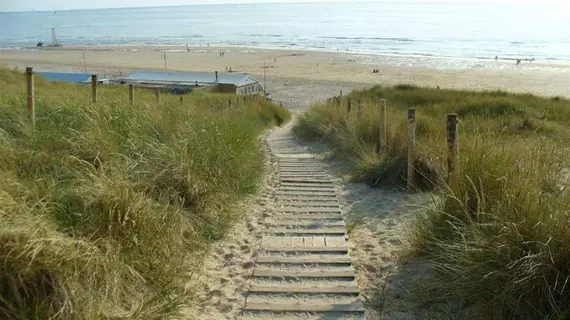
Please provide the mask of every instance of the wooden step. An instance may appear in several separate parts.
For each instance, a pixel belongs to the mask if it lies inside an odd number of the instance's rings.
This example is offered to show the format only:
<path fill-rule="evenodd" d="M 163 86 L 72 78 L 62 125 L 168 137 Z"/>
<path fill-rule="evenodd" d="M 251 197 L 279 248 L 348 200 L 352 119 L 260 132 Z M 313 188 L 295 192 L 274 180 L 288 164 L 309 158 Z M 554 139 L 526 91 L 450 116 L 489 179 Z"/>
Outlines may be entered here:
<path fill-rule="evenodd" d="M 347 293 L 358 294 L 359 290 L 357 286 L 351 285 L 328 285 L 308 286 L 292 285 L 286 286 L 264 285 L 259 285 L 253 284 L 249 289 L 249 293 L 311 293 L 316 294 L 339 293 Z"/>
<path fill-rule="evenodd" d="M 292 220 L 275 220 L 270 222 L 270 225 L 275 226 L 281 226 L 302 227 L 300 226 L 307 227 L 321 228 L 324 227 L 344 227 L 345 225 L 344 221 L 340 220 L 334 221 L 313 221 L 315 220 L 309 221 L 298 219 Z"/>
<path fill-rule="evenodd" d="M 340 255 L 306 256 L 259 256 L 256 262 L 260 264 L 264 263 L 287 264 L 351 264 L 351 258 L 347 255 Z"/>
<path fill-rule="evenodd" d="M 336 193 L 334 186 L 309 187 L 301 185 L 289 186 L 283 186 L 283 185 L 276 188 L 277 192 L 306 192 L 327 193 Z"/>
<path fill-rule="evenodd" d="M 339 203 L 337 198 L 336 196 L 332 197 L 314 196 L 296 196 L 292 195 L 280 196 L 278 195 L 274 198 L 279 201 L 297 201 L 312 202 L 317 203 L 328 202 L 332 202 Z"/>
<path fill-rule="evenodd" d="M 326 182 L 328 183 L 324 183 L 321 181 L 317 183 L 303 182 L 280 182 L 279 184 L 279 188 L 283 187 L 306 188 L 322 188 L 335 189 L 335 185 L 330 181 Z"/>
<path fill-rule="evenodd" d="M 275 269 L 259 268 L 255 268 L 253 275 L 255 277 L 272 277 L 295 278 L 355 278 L 355 273 L 351 270 L 283 270 Z"/>
<path fill-rule="evenodd" d="M 346 232 L 345 228 L 316 228 L 312 229 L 308 228 L 289 229 L 285 228 L 271 228 L 261 231 L 264 233 L 269 233 L 277 235 L 298 235 L 305 234 L 316 235 L 331 234 L 340 235 L 344 235 Z"/>
<path fill-rule="evenodd" d="M 297 189 L 293 190 L 285 190 L 277 189 L 277 191 L 275 191 L 275 195 L 280 196 L 290 195 L 294 196 L 311 197 L 336 197 L 337 195 L 335 191 L 334 190 L 330 191 L 323 191 L 305 190 L 301 190 Z"/>
<path fill-rule="evenodd" d="M 280 177 L 280 182 L 291 182 L 312 183 L 319 184 L 317 183 L 328 184 L 333 184 L 333 183 L 328 177 L 321 179 L 323 180 L 315 179 L 315 177 L 302 178 L 298 177 Z"/>
<path fill-rule="evenodd" d="M 337 247 L 325 246 L 320 246 L 316 247 L 316 246 L 311 247 L 299 246 L 263 246 L 261 249 L 268 252 L 284 252 L 282 253 L 289 252 L 333 252 L 348 253 L 348 246 Z"/>
<path fill-rule="evenodd" d="M 307 206 L 305 207 L 292 207 L 286 208 L 288 207 L 280 208 L 274 208 L 273 211 L 278 212 L 289 212 L 308 213 L 325 213 L 323 212 L 330 213 L 342 213 L 341 209 L 340 208 L 336 208 L 316 207 Z"/>
<path fill-rule="evenodd" d="M 343 217 L 339 213 L 325 214 L 319 214 L 315 213 L 313 214 L 300 213 L 296 214 L 275 214 L 271 216 L 271 218 L 277 220 L 277 219 L 282 220 L 293 220 L 302 221 L 313 220 L 320 221 L 318 220 L 333 221 L 343 221 Z"/>
<path fill-rule="evenodd" d="M 279 172 L 288 173 L 294 173 L 315 172 L 326 172 L 322 167 L 318 167 L 314 166 L 311 167 L 307 166 L 291 166 L 289 167 L 279 166 Z"/>
<path fill-rule="evenodd" d="M 286 303 L 264 302 L 246 302 L 244 309 L 250 311 L 261 311 L 284 312 L 364 312 L 365 310 L 361 303 L 357 303 L 339 304 L 323 302 L 301 303 Z"/>
<path fill-rule="evenodd" d="M 339 203 L 337 202 L 325 202 L 321 203 L 313 202 L 297 202 L 285 201 L 281 201 L 274 204 L 280 208 L 303 208 L 301 207 L 315 208 L 332 209 L 339 208 Z"/>

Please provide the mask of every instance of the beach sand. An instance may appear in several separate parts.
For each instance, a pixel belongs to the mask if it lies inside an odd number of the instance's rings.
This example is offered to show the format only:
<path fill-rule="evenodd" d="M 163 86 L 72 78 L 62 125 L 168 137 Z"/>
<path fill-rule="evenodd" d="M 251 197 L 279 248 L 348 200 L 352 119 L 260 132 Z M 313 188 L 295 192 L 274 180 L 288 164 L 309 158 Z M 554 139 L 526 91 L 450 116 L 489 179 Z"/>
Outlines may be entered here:
<path fill-rule="evenodd" d="M 405 83 L 423 86 L 457 89 L 488 90 L 498 89 L 522 93 L 530 93 L 547 96 L 570 96 L 570 65 L 541 64 L 540 62 L 516 64 L 512 61 L 475 60 L 427 57 L 413 57 L 334 52 L 299 51 L 236 47 L 190 47 L 190 53 L 182 46 L 161 47 L 155 46 L 134 47 L 124 46 L 108 47 L 68 47 L 56 49 L 10 49 L 0 50 L 0 65 L 22 70 L 29 65 L 38 71 L 84 72 L 83 52 L 86 57 L 86 69 L 88 73 L 104 73 L 109 76 L 125 75 L 134 70 L 165 70 L 164 50 L 166 51 L 168 71 L 225 71 L 227 66 L 235 72 L 249 73 L 264 83 L 264 62 L 266 66 L 267 87 L 275 100 L 282 102 L 292 109 L 303 109 L 312 101 L 325 99 L 331 96 L 357 88 L 365 88 L 374 85 L 390 85 Z M 380 73 L 372 73 L 372 69 L 379 69 Z M 227 52 L 221 57 L 219 51 Z"/>

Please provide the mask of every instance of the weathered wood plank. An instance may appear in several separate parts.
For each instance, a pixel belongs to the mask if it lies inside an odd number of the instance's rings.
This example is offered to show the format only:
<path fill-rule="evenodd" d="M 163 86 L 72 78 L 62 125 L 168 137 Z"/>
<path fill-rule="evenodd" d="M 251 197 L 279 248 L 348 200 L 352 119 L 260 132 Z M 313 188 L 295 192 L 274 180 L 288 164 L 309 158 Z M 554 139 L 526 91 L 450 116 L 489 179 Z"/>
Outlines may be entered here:
<path fill-rule="evenodd" d="M 264 246 L 260 248 L 265 251 L 272 252 L 284 252 L 282 253 L 289 252 L 339 252 L 344 253 L 348 252 L 348 246 L 340 246 L 336 247 L 326 246 L 315 246 L 309 247 L 311 246 Z"/>
<path fill-rule="evenodd" d="M 340 213 L 342 212 L 340 208 L 336 208 L 332 207 L 329 208 L 325 207 L 319 207 L 305 206 L 307 207 L 302 207 L 276 208 L 272 209 L 276 212 L 287 212 L 308 213 Z"/>
<path fill-rule="evenodd" d="M 334 221 L 343 221 L 343 216 L 337 213 L 329 214 L 319 214 L 315 213 L 311 214 L 301 213 L 295 214 L 275 214 L 270 217 L 273 219 L 285 220 L 289 219 L 290 220 L 314 220 L 319 221 L 317 220 Z"/>
<path fill-rule="evenodd" d="M 346 233 L 345 228 L 301 228 L 294 229 L 280 228 L 271 228 L 261 231 L 264 233 L 269 233 L 277 235 L 286 234 L 292 235 L 305 234 L 317 234 L 315 235 L 324 234 L 330 234 L 343 235 Z"/>
<path fill-rule="evenodd" d="M 351 264 L 351 260 L 349 256 L 345 255 L 313 255 L 309 256 L 261 256 L 257 258 L 257 263 L 261 264 L 268 263 L 272 263 L 279 264 L 277 263 L 288 264 Z"/>
<path fill-rule="evenodd" d="M 253 277 L 273 277 L 296 278 L 355 278 L 355 273 L 351 270 L 290 270 L 268 269 L 259 268 L 254 270 Z"/>
<path fill-rule="evenodd" d="M 281 226 L 302 227 L 300 226 L 307 227 L 319 228 L 326 227 L 344 227 L 345 225 L 344 221 L 340 220 L 332 221 L 314 221 L 316 220 L 303 221 L 298 218 L 294 220 L 276 220 L 269 222 L 273 226 Z"/>
<path fill-rule="evenodd" d="M 309 286 L 292 285 L 286 286 L 264 285 L 257 285 L 253 284 L 249 289 L 249 293 L 313 293 L 317 294 L 336 293 L 351 293 L 358 294 L 359 292 L 358 287 L 351 285 L 342 285 L 326 286 L 322 285 L 309 287 Z"/>
<path fill-rule="evenodd" d="M 285 312 L 364 312 L 364 308 L 361 303 L 338 304 L 318 302 L 312 303 L 285 303 L 263 302 L 246 302 L 244 309 L 250 311 L 262 311 Z"/>

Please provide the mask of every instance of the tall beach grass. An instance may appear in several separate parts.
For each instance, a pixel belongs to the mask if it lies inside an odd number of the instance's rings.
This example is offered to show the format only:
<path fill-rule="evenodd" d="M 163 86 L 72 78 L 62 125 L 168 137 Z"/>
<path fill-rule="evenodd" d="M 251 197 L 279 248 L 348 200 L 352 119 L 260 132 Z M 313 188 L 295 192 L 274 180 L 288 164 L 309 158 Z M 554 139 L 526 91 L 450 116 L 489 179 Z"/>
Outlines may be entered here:
<path fill-rule="evenodd" d="M 480 92 L 440 90 L 400 85 L 393 87 L 379 87 L 351 93 L 352 111 L 348 114 L 345 99 L 340 107 L 334 102 L 314 105 L 297 122 L 294 131 L 301 138 L 326 140 L 338 154 L 351 161 L 353 176 L 374 186 L 385 185 L 404 187 L 407 174 L 407 129 L 406 108 L 416 108 L 417 157 L 415 167 L 418 188 L 434 191 L 436 206 L 417 217 L 409 234 L 414 257 L 427 261 L 437 272 L 424 285 L 421 291 L 431 293 L 421 297 L 427 305 L 442 301 L 464 301 L 465 319 L 564 319 L 570 316 L 570 297 L 568 283 L 570 276 L 570 252 L 568 172 L 567 150 L 570 133 L 570 101 L 560 98 L 546 98 L 525 94 L 512 94 L 500 91 Z M 459 117 L 460 174 L 458 183 L 446 185 L 446 113 L 457 113 Z M 382 98 L 388 101 L 388 133 L 387 148 L 378 153 L 379 112 Z M 361 100 L 363 107 L 362 116 L 358 116 L 356 100 Z"/>
<path fill-rule="evenodd" d="M 236 99 L 230 95 L 199 93 L 187 95 L 182 103 L 177 97 L 164 94 L 158 104 L 151 92 L 137 90 L 135 106 L 130 106 L 126 87 L 101 86 L 99 103 L 90 104 L 90 87 L 50 83 L 36 78 L 36 102 L 37 124 L 33 130 L 27 117 L 25 79 L 21 72 L 0 69 L 0 259 L 0 319 L 164 319 L 177 316 L 181 305 L 188 302 L 192 294 L 183 288 L 186 279 L 199 270 L 202 256 L 206 254 L 210 243 L 222 238 L 240 213 L 235 211 L 235 202 L 258 190 L 264 169 L 264 155 L 260 136 L 266 128 L 288 121 L 290 114 L 284 109 L 259 98 L 228 110 L 228 99 Z"/>

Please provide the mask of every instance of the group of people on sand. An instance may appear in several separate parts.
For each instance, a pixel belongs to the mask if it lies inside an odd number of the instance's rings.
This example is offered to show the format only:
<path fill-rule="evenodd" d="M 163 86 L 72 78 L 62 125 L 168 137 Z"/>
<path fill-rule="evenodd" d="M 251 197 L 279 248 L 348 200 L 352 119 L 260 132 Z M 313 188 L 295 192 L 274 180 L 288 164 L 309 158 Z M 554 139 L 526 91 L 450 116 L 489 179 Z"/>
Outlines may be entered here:
<path fill-rule="evenodd" d="M 516 60 L 516 65 L 520 65 L 522 61 L 529 61 L 527 62 L 531 63 L 536 59 L 532 58 L 530 59 L 506 59 L 509 60 Z M 498 61 L 499 57 L 497 56 L 494 57 L 495 61 Z"/>

